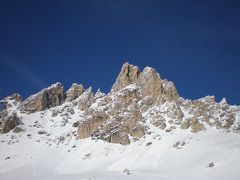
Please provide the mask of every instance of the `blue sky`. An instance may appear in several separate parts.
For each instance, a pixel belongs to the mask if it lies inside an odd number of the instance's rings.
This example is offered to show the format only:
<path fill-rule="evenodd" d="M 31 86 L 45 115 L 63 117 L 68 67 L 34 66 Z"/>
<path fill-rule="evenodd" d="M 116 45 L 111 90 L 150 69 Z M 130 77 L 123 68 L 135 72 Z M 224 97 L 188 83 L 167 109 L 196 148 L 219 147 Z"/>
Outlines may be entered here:
<path fill-rule="evenodd" d="M 155 0 L 85 0 L 73 1 L 68 0 L 44 1 L 9 0 L 0 2 L 0 21 L 1 25 L 0 32 L 0 99 L 15 92 L 20 93 L 24 98 L 59 80 L 65 87 L 65 91 L 73 82 L 82 83 L 85 87 L 93 86 L 94 90 L 101 88 L 106 94 L 110 89 L 118 74 L 123 63 L 127 61 L 138 66 L 142 69 L 146 66 L 155 67 L 162 77 L 173 81 L 177 87 L 180 95 L 186 98 L 194 99 L 209 95 L 215 95 L 218 101 L 225 96 L 230 104 L 240 104 L 240 19 L 240 1 L 222 0 L 195 1 L 185 0 Z"/>

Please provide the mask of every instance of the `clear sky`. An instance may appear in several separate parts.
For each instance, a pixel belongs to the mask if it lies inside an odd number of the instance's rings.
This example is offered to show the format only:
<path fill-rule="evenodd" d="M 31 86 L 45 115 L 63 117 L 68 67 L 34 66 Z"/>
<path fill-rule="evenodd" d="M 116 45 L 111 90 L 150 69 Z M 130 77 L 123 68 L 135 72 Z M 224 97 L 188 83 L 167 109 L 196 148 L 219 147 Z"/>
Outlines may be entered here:
<path fill-rule="evenodd" d="M 73 82 L 81 83 L 86 87 L 93 86 L 95 92 L 99 87 L 105 94 L 109 91 L 118 74 L 123 63 L 127 61 L 138 66 L 142 69 L 146 66 L 154 67 L 160 74 L 162 78 L 171 80 L 175 83 L 180 95 L 186 98 L 194 99 L 209 95 L 215 95 L 218 101 L 225 96 L 230 104 L 240 104 L 240 0 L 222 0 L 121 0 L 58 0 L 54 1 L 48 0 L 37 1 L 33 0 L 1 0 L 0 6 L 0 99 L 15 92 L 17 92 L 26 97 L 57 81 L 62 82 L 66 91 Z"/>

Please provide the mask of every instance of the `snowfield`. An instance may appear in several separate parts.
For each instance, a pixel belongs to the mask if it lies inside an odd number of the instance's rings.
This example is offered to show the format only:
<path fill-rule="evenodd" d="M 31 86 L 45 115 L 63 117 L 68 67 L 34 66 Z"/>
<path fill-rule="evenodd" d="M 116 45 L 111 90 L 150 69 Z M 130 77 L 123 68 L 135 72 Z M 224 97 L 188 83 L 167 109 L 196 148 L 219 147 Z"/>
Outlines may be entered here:
<path fill-rule="evenodd" d="M 212 128 L 198 133 L 192 133 L 188 130 L 177 129 L 169 133 L 154 128 L 152 135 L 147 135 L 139 141 L 134 142 L 129 145 L 112 144 L 99 140 L 84 139 L 76 141 L 73 135 L 71 123 L 74 119 L 73 117 L 65 126 L 61 126 L 61 122 L 57 117 L 52 121 L 44 120 L 50 116 L 50 111 L 43 112 L 39 112 L 23 116 L 24 124 L 30 127 L 36 124 L 36 119 L 41 116 L 38 124 L 39 128 L 32 128 L 19 133 L 15 133 L 11 132 L 0 136 L 1 141 L 0 146 L 0 179 L 7 180 L 24 180 L 28 179 L 47 180 L 54 180 L 105 179 L 149 179 L 172 180 L 179 179 L 190 180 L 194 179 L 199 180 L 205 179 L 232 180 L 239 180 L 240 172 L 240 138 L 239 134 L 234 133 Z M 38 134 L 39 129 L 44 129 L 48 134 Z M 75 118 L 81 114 L 74 114 Z M 213 167 L 208 167 L 211 163 L 213 163 Z"/>

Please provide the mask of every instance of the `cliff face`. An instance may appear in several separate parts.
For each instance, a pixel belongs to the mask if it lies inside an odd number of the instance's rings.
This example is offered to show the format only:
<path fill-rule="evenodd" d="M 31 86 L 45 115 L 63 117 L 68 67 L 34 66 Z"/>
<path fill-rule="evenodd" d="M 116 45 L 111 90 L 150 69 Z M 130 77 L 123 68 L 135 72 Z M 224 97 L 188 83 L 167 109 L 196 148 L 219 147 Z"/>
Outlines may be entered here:
<path fill-rule="evenodd" d="M 64 102 L 65 96 L 63 90 L 63 86 L 60 84 L 62 83 L 57 83 L 43 90 L 36 94 L 31 96 L 22 102 L 20 106 L 20 110 L 23 112 L 33 113 L 37 111 L 42 111 L 56 106 L 60 105 Z"/>
<path fill-rule="evenodd" d="M 141 72 L 137 66 L 130 65 L 129 63 L 125 63 L 122 68 L 109 94 L 98 99 L 92 102 L 92 106 L 87 109 L 87 114 L 90 114 L 89 118 L 79 124 L 78 131 L 78 139 L 90 137 L 93 139 L 101 139 L 111 143 L 130 144 L 130 138 L 136 140 L 143 137 L 147 132 L 149 128 L 142 114 L 147 111 L 151 107 L 162 104 L 166 101 L 170 102 L 174 99 L 178 99 L 179 97 L 173 83 L 161 80 L 160 76 L 154 68 L 147 67 Z"/>
<path fill-rule="evenodd" d="M 45 121 L 49 121 L 57 117 L 62 117 L 61 126 L 65 126 L 72 118 L 76 121 L 71 129 L 75 130 L 75 135 L 77 139 L 81 139 L 90 138 L 96 140 L 100 139 L 110 143 L 116 143 L 125 145 L 150 135 L 154 134 L 153 129 L 157 129 L 164 133 L 171 133 L 178 129 L 183 129 L 196 133 L 207 130 L 209 127 L 222 129 L 228 131 L 239 133 L 240 127 L 240 110 L 238 106 L 229 106 L 225 100 L 218 103 L 213 96 L 209 96 L 196 100 L 186 100 L 178 95 L 177 89 L 172 82 L 161 78 L 154 68 L 147 67 L 142 71 L 136 66 L 125 63 L 122 67 L 120 72 L 110 92 L 106 95 L 98 91 L 95 95 L 91 87 L 85 90 L 82 85 L 73 84 L 68 91 L 64 93 L 62 84 L 57 83 L 45 89 L 21 102 L 20 95 L 14 95 L 1 101 L 2 106 L 1 111 L 0 118 L 2 133 L 6 133 L 20 124 L 19 116 L 26 114 L 32 114 L 43 111 L 46 112 L 52 112 L 52 118 L 46 118 Z M 78 116 L 74 115 L 82 114 Z"/>
<path fill-rule="evenodd" d="M 2 108 L 0 111 L 0 133 L 7 133 L 13 129 L 17 126 L 21 124 L 22 124 L 20 119 L 15 111 L 15 107 L 19 106 L 20 102 L 21 104 L 21 99 L 22 99 L 20 95 L 16 93 L 12 95 L 7 97 L 0 101 L 1 105 L 2 103 Z"/>

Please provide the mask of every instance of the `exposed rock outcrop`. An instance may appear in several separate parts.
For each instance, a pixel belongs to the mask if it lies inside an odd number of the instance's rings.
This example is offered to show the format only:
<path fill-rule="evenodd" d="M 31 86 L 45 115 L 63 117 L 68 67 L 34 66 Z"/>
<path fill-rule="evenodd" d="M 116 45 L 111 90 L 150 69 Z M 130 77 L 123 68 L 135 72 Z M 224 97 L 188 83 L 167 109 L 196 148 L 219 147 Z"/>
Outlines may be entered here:
<path fill-rule="evenodd" d="M 179 96 L 176 88 L 173 82 L 165 80 L 162 80 L 162 88 L 163 92 L 162 93 L 164 98 L 168 100 L 179 101 Z"/>
<path fill-rule="evenodd" d="M 112 88 L 112 92 L 113 90 L 115 92 L 124 88 L 131 84 L 138 86 L 141 89 L 142 97 L 147 97 L 147 96 L 151 98 L 155 101 L 157 100 L 161 103 L 163 103 L 167 100 L 177 100 L 179 97 L 178 93 L 172 81 L 162 80 L 159 74 L 154 68 L 148 67 L 144 68 L 143 72 L 141 72 L 137 66 L 130 65 L 129 63 L 125 63 L 122 68 Z"/>
<path fill-rule="evenodd" d="M 116 80 L 116 81 L 113 86 L 112 89 L 115 91 L 119 90 L 128 85 L 132 83 L 137 81 L 139 77 L 140 73 L 140 71 L 138 67 L 136 66 L 130 65 L 130 64 L 126 62 L 127 63 L 124 63 L 120 72 Z"/>
<path fill-rule="evenodd" d="M 148 67 L 146 67 L 140 75 L 140 76 L 137 82 L 138 86 L 142 87 L 141 88 L 143 97 L 149 96 L 155 99 L 161 97 L 162 93 L 162 81 L 159 74 L 157 73 L 155 69 Z"/>
<path fill-rule="evenodd" d="M 11 130 L 15 128 L 17 125 L 21 124 L 21 122 L 19 118 L 16 113 L 12 113 L 11 115 L 7 115 L 5 112 L 4 116 L 2 113 L 0 120 L 0 133 L 7 133 Z"/>
<path fill-rule="evenodd" d="M 81 95 L 79 97 L 73 101 L 73 103 L 78 105 L 79 109 L 85 111 L 83 110 L 87 110 L 87 109 L 92 103 L 94 99 L 94 95 L 92 89 L 92 87 L 89 88 Z"/>
<path fill-rule="evenodd" d="M 69 101 L 71 101 L 77 98 L 82 94 L 83 94 L 84 90 L 83 86 L 82 84 L 78 85 L 79 84 L 74 83 L 67 92 L 66 91 L 67 96 L 66 100 Z"/>
<path fill-rule="evenodd" d="M 227 131 L 240 132 L 240 108 L 237 106 L 230 106 L 224 98 L 220 103 L 217 103 L 214 96 L 209 96 L 196 100 L 188 100 L 180 97 L 173 82 L 161 78 L 155 69 L 147 67 L 141 72 L 137 66 L 132 65 L 125 63 L 122 67 L 120 72 L 111 90 L 107 95 L 98 90 L 95 94 L 91 87 L 85 90 L 82 85 L 73 84 L 66 94 L 63 91 L 63 87 L 59 82 L 45 89 L 21 102 L 21 95 L 15 94 L 0 101 L 0 132 L 5 133 L 14 128 L 16 133 L 25 127 L 15 128 L 20 122 L 20 118 L 26 116 L 25 112 L 30 113 L 51 109 L 40 113 L 42 120 L 46 120 L 50 111 L 51 119 L 48 120 L 52 122 L 57 119 L 60 127 L 66 126 L 70 124 L 75 130 L 71 132 L 75 134 L 77 139 L 90 138 L 96 140 L 102 140 L 111 143 L 116 143 L 124 145 L 137 141 L 141 138 L 151 136 L 156 139 L 160 140 L 162 133 L 173 133 L 179 129 L 187 129 L 193 133 L 197 133 L 206 129 L 212 126 Z M 19 110 L 25 114 L 19 117 L 12 112 L 16 112 L 20 115 Z M 47 131 L 38 131 L 40 135 L 48 134 Z M 40 124 L 33 126 L 39 128 Z"/>
<path fill-rule="evenodd" d="M 95 114 L 87 116 L 87 120 L 86 120 L 78 125 L 78 128 L 77 139 L 81 139 L 90 137 L 97 129 L 101 127 L 105 120 L 108 119 L 108 115 L 104 113 L 95 113 Z"/>
<path fill-rule="evenodd" d="M 148 111 L 150 107 L 163 104 L 167 101 L 177 101 L 179 98 L 176 88 L 172 82 L 165 80 L 161 80 L 160 76 L 155 69 L 148 67 L 144 68 L 143 72 L 140 72 L 139 68 L 128 63 L 125 63 L 122 68 L 109 94 L 105 95 L 97 95 L 94 99 L 91 88 L 85 92 L 75 100 L 72 102 L 77 102 L 80 109 L 84 111 L 90 112 L 95 116 L 91 118 L 86 118 L 83 122 L 79 124 L 78 131 L 78 139 L 90 137 L 93 139 L 100 139 L 111 143 L 130 144 L 130 137 L 138 139 L 145 135 L 147 127 L 145 127 L 142 113 Z M 177 103 L 172 103 L 176 105 L 169 108 L 165 115 L 169 117 L 171 122 L 180 125 L 184 115 Z M 163 130 L 167 127 L 166 120 L 160 112 L 159 114 L 149 116 L 153 125 Z M 102 112 L 106 112 L 108 116 L 101 118 L 97 118 L 99 113 L 101 114 Z M 193 126 L 194 131 L 197 131 L 197 122 Z M 99 109 L 96 112 L 96 107 Z M 94 111 L 90 109 L 95 109 Z"/>
<path fill-rule="evenodd" d="M 109 142 L 111 143 L 115 143 L 125 145 L 130 144 L 130 142 L 127 132 L 126 134 L 126 130 L 119 130 L 121 131 L 117 131 L 111 134 L 109 138 Z"/>
<path fill-rule="evenodd" d="M 145 135 L 145 131 L 143 126 L 139 125 L 135 127 L 130 130 L 130 135 L 135 138 L 140 138 L 144 136 Z"/>
<path fill-rule="evenodd" d="M 166 120 L 162 115 L 158 114 L 152 117 L 150 122 L 156 127 L 157 127 L 163 130 L 166 128 Z"/>
<path fill-rule="evenodd" d="M 5 108 L 6 110 L 6 106 L 5 103 L 0 101 L 0 111 L 4 110 Z"/>
<path fill-rule="evenodd" d="M 64 102 L 65 96 L 63 89 L 63 87 L 61 83 L 56 83 L 34 95 L 31 96 L 21 103 L 20 108 L 21 112 L 25 112 L 32 113 L 38 111 L 42 111 L 56 106 L 60 105 Z"/>
<path fill-rule="evenodd" d="M 5 109 L 4 109 L 0 111 L 0 121 L 3 122 L 5 117 L 8 115 L 8 111 Z"/>
<path fill-rule="evenodd" d="M 21 102 L 22 98 L 21 95 L 20 95 L 16 93 L 15 93 L 9 97 L 9 100 L 14 100 L 18 102 Z"/>
<path fill-rule="evenodd" d="M 179 127 L 182 129 L 188 129 L 189 127 L 191 128 L 191 132 L 196 133 L 205 129 L 203 125 L 203 123 L 202 125 L 196 117 L 192 117 L 194 118 L 188 118 L 183 121 L 182 122 L 181 126 Z"/>
<path fill-rule="evenodd" d="M 4 99 L 0 101 L 0 111 L 4 109 L 8 109 L 13 107 L 15 106 L 19 106 L 19 105 L 21 102 L 22 98 L 19 94 L 15 93 L 10 96 L 5 97 Z"/>

